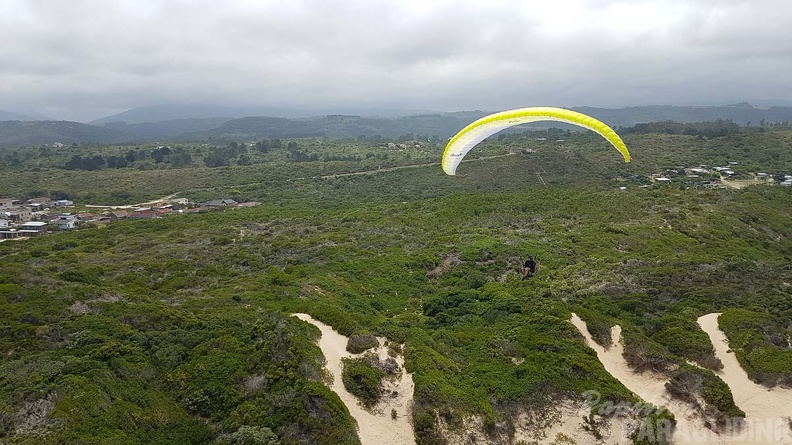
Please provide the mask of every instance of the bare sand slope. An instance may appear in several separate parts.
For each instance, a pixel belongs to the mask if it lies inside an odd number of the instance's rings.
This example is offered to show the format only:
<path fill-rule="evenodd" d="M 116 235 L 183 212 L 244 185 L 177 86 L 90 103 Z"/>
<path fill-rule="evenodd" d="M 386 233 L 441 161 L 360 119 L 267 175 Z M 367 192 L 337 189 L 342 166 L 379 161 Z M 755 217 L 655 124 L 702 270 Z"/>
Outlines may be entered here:
<path fill-rule="evenodd" d="M 790 419 L 792 415 L 792 390 L 779 388 L 769 390 L 750 381 L 734 355 L 728 351 L 726 336 L 718 329 L 717 318 L 720 314 L 714 313 L 698 318 L 699 325 L 710 337 L 718 356 L 724 364 L 724 370 L 718 374 L 731 389 L 736 403 L 746 414 L 745 422 L 737 418 L 718 433 L 708 429 L 692 406 L 684 402 L 672 399 L 665 389 L 666 376 L 653 373 L 635 373 L 622 357 L 623 348 L 620 342 L 620 326 L 612 327 L 613 346 L 607 351 L 593 341 L 584 322 L 573 313 L 571 321 L 586 339 L 590 347 L 595 350 L 605 368 L 631 391 L 649 403 L 667 407 L 674 415 L 678 422 L 673 438 L 675 444 L 732 444 L 749 445 L 792 444 L 792 435 Z"/>
<path fill-rule="evenodd" d="M 606 370 L 632 392 L 645 401 L 659 407 L 664 407 L 673 413 L 677 422 L 674 443 L 680 444 L 697 443 L 703 443 L 697 440 L 689 440 L 683 436 L 692 436 L 689 432 L 697 432 L 705 428 L 702 422 L 697 421 L 693 407 L 686 403 L 672 398 L 665 388 L 665 384 L 668 380 L 665 375 L 650 372 L 636 373 L 628 364 L 623 356 L 623 347 L 621 343 L 621 329 L 618 325 L 613 327 L 611 332 L 613 345 L 607 350 L 593 340 L 584 321 L 575 314 L 572 315 L 571 321 L 586 339 L 587 343 L 596 353 Z M 720 443 L 718 442 L 702 442 L 706 443 Z"/>
<path fill-rule="evenodd" d="M 411 445 L 416 443 L 411 423 L 411 408 L 414 389 L 412 378 L 404 369 L 404 360 L 401 355 L 395 358 L 402 370 L 401 376 L 395 382 L 386 384 L 386 394 L 381 402 L 372 410 L 368 410 L 359 404 L 355 396 L 348 392 L 341 381 L 342 369 L 342 358 L 360 356 L 360 354 L 352 354 L 346 351 L 348 338 L 336 332 L 329 326 L 305 314 L 293 314 L 298 318 L 314 325 L 319 328 L 322 334 L 318 344 L 326 359 L 328 371 L 333 375 L 332 390 L 337 393 L 353 417 L 357 420 L 359 436 L 363 445 Z M 388 356 L 383 337 L 379 339 L 380 345 L 377 351 L 381 359 Z M 397 415 L 396 420 L 392 418 L 391 410 L 396 410 Z M 388 393 L 395 394 L 390 397 Z"/>
<path fill-rule="evenodd" d="M 745 429 L 735 436 L 735 443 L 766 444 L 792 443 L 792 431 L 790 425 L 792 414 L 792 390 L 784 388 L 777 388 L 769 389 L 750 380 L 734 354 L 729 350 L 727 338 L 719 328 L 718 323 L 719 313 L 711 313 L 698 318 L 698 323 L 708 335 L 716 351 L 716 355 L 723 363 L 724 369 L 717 373 L 721 378 L 731 389 L 736 405 L 746 413 Z"/>

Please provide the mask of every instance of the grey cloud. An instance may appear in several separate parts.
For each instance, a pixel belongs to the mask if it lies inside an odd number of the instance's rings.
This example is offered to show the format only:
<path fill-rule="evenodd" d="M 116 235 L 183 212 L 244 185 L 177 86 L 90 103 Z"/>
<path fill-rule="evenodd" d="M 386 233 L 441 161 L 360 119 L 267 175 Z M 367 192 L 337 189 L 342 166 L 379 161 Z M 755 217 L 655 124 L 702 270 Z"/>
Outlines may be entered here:
<path fill-rule="evenodd" d="M 716 103 L 755 98 L 791 100 L 792 38 L 792 4 L 786 0 L 638 0 L 630 2 L 611 0 L 484 1 L 378 0 L 208 1 L 6 0 L 0 7 L 0 40 L 11 43 L 0 45 L 0 109 L 56 110 L 58 117 L 84 119 L 99 117 L 106 111 L 166 102 L 216 102 L 227 105 L 316 105 L 401 107 L 435 109 L 493 109 L 534 104 L 623 106 L 656 103 Z"/>

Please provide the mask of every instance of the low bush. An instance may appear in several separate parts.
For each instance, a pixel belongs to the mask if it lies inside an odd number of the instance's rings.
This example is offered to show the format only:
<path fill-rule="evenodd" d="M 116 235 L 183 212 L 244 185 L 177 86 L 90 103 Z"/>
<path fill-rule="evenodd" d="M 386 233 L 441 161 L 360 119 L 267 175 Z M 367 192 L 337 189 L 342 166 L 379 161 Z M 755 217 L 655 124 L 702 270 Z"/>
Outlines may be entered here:
<path fill-rule="evenodd" d="M 379 346 L 379 342 L 375 336 L 368 334 L 357 334 L 350 336 L 346 348 L 347 351 L 354 354 L 358 354 L 364 352 L 369 349 Z"/>
<path fill-rule="evenodd" d="M 364 406 L 371 408 L 378 403 L 382 394 L 382 381 L 386 374 L 384 371 L 372 365 L 370 360 L 363 358 L 356 359 L 344 358 L 343 361 L 342 382 L 348 391 L 360 399 Z"/>

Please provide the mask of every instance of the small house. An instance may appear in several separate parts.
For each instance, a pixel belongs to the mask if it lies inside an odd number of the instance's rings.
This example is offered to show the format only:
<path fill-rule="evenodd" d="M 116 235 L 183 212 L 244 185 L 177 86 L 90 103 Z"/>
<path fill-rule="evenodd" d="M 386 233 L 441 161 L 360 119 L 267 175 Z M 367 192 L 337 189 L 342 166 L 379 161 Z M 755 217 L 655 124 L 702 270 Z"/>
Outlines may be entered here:
<path fill-rule="evenodd" d="M 22 224 L 31 220 L 32 218 L 32 212 L 30 208 L 24 207 L 15 207 L 6 211 L 10 220 L 15 223 Z"/>
<path fill-rule="evenodd" d="M 49 207 L 53 205 L 53 200 L 45 197 L 39 197 L 35 198 L 31 198 L 26 202 L 30 205 L 40 205 L 43 207 Z"/>
<path fill-rule="evenodd" d="M 14 229 L 10 229 L 8 230 L 0 230 L 0 239 L 14 239 L 20 236 L 19 232 Z"/>
<path fill-rule="evenodd" d="M 48 213 L 43 213 L 39 214 L 39 219 L 45 221 L 53 222 L 59 218 L 62 214 L 61 212 L 46 212 Z"/>
<path fill-rule="evenodd" d="M 174 210 L 169 206 L 167 207 L 158 207 L 154 209 L 153 210 L 156 215 L 161 216 L 174 213 Z"/>
<path fill-rule="evenodd" d="M 124 210 L 114 210 L 110 212 L 109 212 L 108 216 L 111 221 L 115 221 L 123 219 L 126 219 L 128 215 L 128 212 Z"/>
<path fill-rule="evenodd" d="M 70 200 L 62 199 L 64 200 L 58 200 L 54 202 L 54 205 L 60 207 L 74 206 L 74 202 Z"/>
<path fill-rule="evenodd" d="M 21 227 L 21 229 L 27 231 L 46 232 L 48 224 L 47 222 L 39 221 L 33 221 L 25 223 Z"/>
<path fill-rule="evenodd" d="M 63 214 L 54 221 L 52 222 L 57 225 L 59 229 L 66 230 L 72 229 L 76 227 L 78 220 L 76 215 L 67 214 Z"/>
<path fill-rule="evenodd" d="M 149 209 L 136 209 L 127 216 L 128 219 L 151 219 L 158 218 L 156 214 L 153 210 Z"/>
<path fill-rule="evenodd" d="M 207 202 L 202 205 L 206 206 L 211 207 L 226 206 L 235 205 L 238 203 L 232 199 L 220 199 L 218 200 L 214 200 Z"/>

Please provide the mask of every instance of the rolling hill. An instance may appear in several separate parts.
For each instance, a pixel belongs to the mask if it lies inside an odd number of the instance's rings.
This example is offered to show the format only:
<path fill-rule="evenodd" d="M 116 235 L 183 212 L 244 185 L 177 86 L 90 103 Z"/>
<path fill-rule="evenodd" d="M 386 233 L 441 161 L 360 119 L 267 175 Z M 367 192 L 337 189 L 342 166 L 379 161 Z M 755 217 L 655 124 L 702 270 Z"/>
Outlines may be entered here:
<path fill-rule="evenodd" d="M 214 139 L 227 140 L 254 140 L 262 138 L 287 138 L 324 137 L 342 139 L 377 136 L 393 139 L 403 136 L 424 135 L 448 138 L 472 121 L 485 115 L 485 111 L 473 111 L 420 114 L 397 117 L 378 117 L 334 114 L 306 117 L 273 117 L 277 114 L 235 117 L 246 111 L 252 113 L 267 112 L 264 108 L 250 109 L 197 106 L 163 106 L 134 109 L 118 115 L 95 121 L 91 125 L 65 121 L 40 121 L 28 122 L 20 120 L 0 122 L 0 147 L 30 146 L 43 144 L 83 142 L 103 144 L 167 141 L 172 142 Z M 666 121 L 685 123 L 729 120 L 740 125 L 768 125 L 792 121 L 792 107 L 756 106 L 745 103 L 726 106 L 705 107 L 648 106 L 614 109 L 579 107 L 574 109 L 597 118 L 616 128 L 633 126 L 640 123 Z M 529 126 L 546 128 L 549 124 L 540 122 Z M 512 128 L 512 132 L 522 130 L 528 126 Z M 235 116 L 220 117 L 227 112 Z"/>

